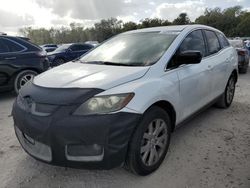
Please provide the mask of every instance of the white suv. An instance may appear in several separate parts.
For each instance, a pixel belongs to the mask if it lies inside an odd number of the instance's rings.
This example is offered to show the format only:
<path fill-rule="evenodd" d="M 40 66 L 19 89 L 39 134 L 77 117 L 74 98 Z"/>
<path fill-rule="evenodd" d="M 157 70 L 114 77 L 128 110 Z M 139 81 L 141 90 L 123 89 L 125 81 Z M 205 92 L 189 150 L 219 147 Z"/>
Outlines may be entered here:
<path fill-rule="evenodd" d="M 120 34 L 103 43 L 75 62 L 71 62 L 50 70 L 38 76 L 31 82 L 25 85 L 20 91 L 13 108 L 13 115 L 16 134 L 23 148 L 32 156 L 39 160 L 49 163 L 62 166 L 93 168 L 109 169 L 123 164 L 136 174 L 146 175 L 156 170 L 163 161 L 169 146 L 171 132 L 185 120 L 205 107 L 215 103 L 220 107 L 225 108 L 229 107 L 232 102 L 238 76 L 236 51 L 229 44 L 223 33 L 213 28 L 200 25 L 186 25 L 182 26 L 158 27 L 132 31 Z"/>

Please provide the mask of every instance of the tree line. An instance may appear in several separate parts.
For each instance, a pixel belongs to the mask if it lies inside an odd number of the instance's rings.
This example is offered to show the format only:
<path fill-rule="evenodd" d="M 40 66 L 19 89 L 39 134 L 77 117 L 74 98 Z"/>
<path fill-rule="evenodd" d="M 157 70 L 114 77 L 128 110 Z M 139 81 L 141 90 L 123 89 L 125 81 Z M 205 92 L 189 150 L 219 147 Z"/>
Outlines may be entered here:
<path fill-rule="evenodd" d="M 104 19 L 96 23 L 91 28 L 85 28 L 83 24 L 77 23 L 72 23 L 67 27 L 44 29 L 46 28 L 39 28 L 37 29 L 30 27 L 21 28 L 19 31 L 20 34 L 31 39 L 31 41 L 37 44 L 56 43 L 54 44 L 69 43 L 78 42 L 93 41 L 97 41 L 101 42 L 115 35 L 126 31 L 144 28 L 160 26 L 176 25 L 195 24 L 202 24 L 214 27 L 224 32 L 227 37 L 250 37 L 250 12 L 245 11 L 239 6 L 235 6 L 223 10 L 219 8 L 206 9 L 203 15 L 200 16 L 192 23 L 186 13 L 182 13 L 175 19 L 171 22 L 167 20 L 156 18 L 147 18 L 142 20 L 138 23 L 132 22 L 124 22 L 115 18 Z"/>

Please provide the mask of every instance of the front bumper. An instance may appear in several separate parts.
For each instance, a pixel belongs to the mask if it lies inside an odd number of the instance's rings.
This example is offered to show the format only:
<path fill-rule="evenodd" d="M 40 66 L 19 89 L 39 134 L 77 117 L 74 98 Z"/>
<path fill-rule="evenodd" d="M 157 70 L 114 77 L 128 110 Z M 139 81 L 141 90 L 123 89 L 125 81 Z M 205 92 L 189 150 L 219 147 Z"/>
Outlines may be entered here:
<path fill-rule="evenodd" d="M 67 106 L 60 106 L 52 115 L 44 117 L 34 115 L 21 109 L 15 101 L 13 108 L 13 116 L 16 134 L 20 143 L 26 152 L 37 159 L 54 165 L 79 168 L 110 169 L 121 165 L 125 159 L 127 151 L 128 143 L 136 125 L 137 125 L 141 116 L 139 114 L 120 112 L 115 114 L 84 116 L 77 116 L 69 115 L 73 107 Z M 69 156 L 67 149 L 70 146 L 84 146 L 86 150 L 90 146 L 98 147 L 101 152 L 98 156 L 94 155 L 82 156 Z M 81 151 L 73 151 L 80 155 Z"/>

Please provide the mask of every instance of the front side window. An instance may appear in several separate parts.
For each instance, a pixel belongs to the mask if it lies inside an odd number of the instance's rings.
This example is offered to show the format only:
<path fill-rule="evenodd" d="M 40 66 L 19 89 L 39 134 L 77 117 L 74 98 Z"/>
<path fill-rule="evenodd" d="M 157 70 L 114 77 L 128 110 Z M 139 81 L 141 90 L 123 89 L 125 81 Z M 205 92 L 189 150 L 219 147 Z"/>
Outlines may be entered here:
<path fill-rule="evenodd" d="M 181 53 L 185 51 L 200 51 L 202 55 L 203 56 L 204 56 L 206 51 L 205 44 L 203 37 L 202 32 L 201 30 L 196 30 L 189 34 L 184 40 L 180 46 L 179 51 L 177 52 Z"/>
<path fill-rule="evenodd" d="M 183 40 L 183 41 L 173 57 L 170 61 L 168 65 L 168 68 L 175 68 L 179 66 L 179 63 L 177 62 L 175 57 L 182 53 L 186 51 L 200 51 L 203 57 L 206 53 L 206 49 L 204 40 L 203 35 L 201 30 L 197 30 L 192 32 Z"/>
<path fill-rule="evenodd" d="M 89 63 L 104 62 L 102 63 L 108 62 L 114 65 L 135 66 L 147 66 L 156 63 L 169 47 L 179 33 L 173 32 L 167 33 L 153 32 L 144 32 L 146 33 L 139 32 L 141 33 L 121 34 L 112 38 L 102 44 L 80 59 L 82 62 Z"/>
<path fill-rule="evenodd" d="M 208 45 L 208 51 L 209 55 L 216 53 L 221 49 L 219 41 L 215 33 L 215 32 L 207 30 L 205 30 L 205 33 Z"/>

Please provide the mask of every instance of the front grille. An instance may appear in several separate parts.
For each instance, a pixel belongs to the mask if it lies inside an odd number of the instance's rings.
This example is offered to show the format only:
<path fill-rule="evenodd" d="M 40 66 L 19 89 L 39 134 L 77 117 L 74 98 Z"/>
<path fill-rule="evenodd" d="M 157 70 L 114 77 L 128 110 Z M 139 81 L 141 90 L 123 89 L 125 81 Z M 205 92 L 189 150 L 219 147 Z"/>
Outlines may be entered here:
<path fill-rule="evenodd" d="M 41 116 L 48 116 L 52 114 L 57 108 L 58 107 L 57 105 L 53 105 L 47 104 L 37 103 L 30 97 L 23 97 L 20 95 L 18 95 L 17 99 L 17 103 L 19 107 L 25 111 L 30 113 L 34 115 Z"/>

